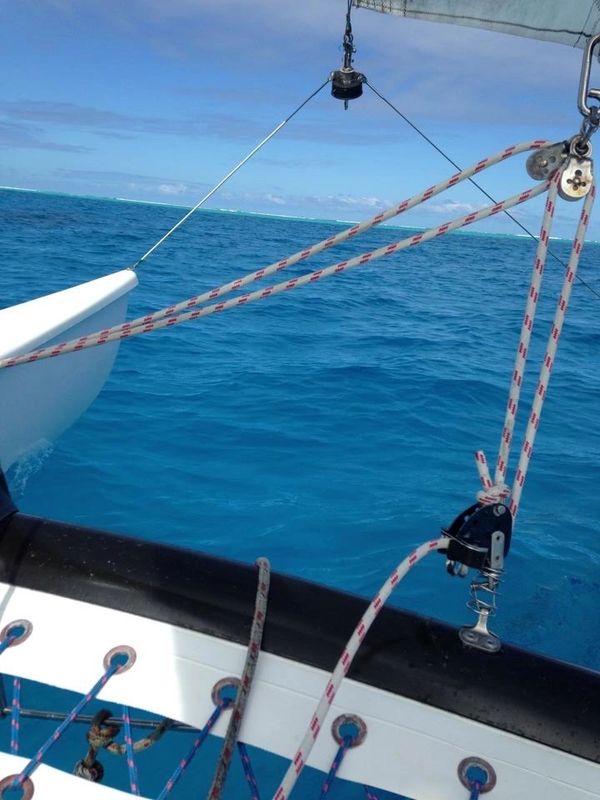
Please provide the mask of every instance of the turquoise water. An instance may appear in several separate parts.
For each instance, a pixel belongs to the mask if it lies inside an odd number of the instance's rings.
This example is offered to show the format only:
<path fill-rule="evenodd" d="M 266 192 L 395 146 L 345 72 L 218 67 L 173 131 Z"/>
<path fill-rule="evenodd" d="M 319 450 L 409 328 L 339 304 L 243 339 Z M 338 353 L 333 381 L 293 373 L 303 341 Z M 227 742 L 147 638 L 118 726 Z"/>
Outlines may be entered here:
<path fill-rule="evenodd" d="M 393 566 L 416 544 L 434 535 L 472 501 L 479 484 L 471 453 L 480 446 L 494 462 L 535 244 L 525 239 L 505 236 L 453 234 L 389 259 L 277 298 L 123 343 L 111 379 L 93 406 L 50 452 L 21 465 L 8 476 L 19 506 L 24 511 L 186 546 L 245 561 L 268 555 L 273 568 L 365 595 L 374 593 Z M 578 284 L 551 383 L 493 628 L 505 639 L 594 668 L 600 668 L 597 613 L 600 596 L 599 490 L 600 301 Z M 134 262 L 181 214 L 170 207 L 2 190 L 0 196 L 3 306 L 108 273 Z M 131 299 L 130 317 L 213 287 L 291 253 L 342 228 L 340 224 L 201 211 L 139 270 L 140 286 Z M 469 621 L 467 582 L 445 576 L 442 559 L 430 558 L 402 584 L 392 602 L 459 624 Z M 530 398 L 560 282 L 561 267 L 549 263 L 524 398 Z M 403 232 L 386 227 L 290 271 L 294 275 L 400 238 Z M 583 255 L 582 275 L 599 290 L 598 245 L 590 244 Z M 552 248 L 565 259 L 569 245 L 555 240 Z"/>

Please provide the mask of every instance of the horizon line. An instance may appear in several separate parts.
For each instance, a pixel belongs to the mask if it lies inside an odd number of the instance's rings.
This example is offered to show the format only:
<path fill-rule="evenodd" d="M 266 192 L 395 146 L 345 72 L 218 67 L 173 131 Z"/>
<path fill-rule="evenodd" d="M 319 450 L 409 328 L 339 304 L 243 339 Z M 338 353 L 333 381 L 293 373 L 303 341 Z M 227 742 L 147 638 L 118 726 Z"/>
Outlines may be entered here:
<path fill-rule="evenodd" d="M 191 210 L 194 206 L 153 200 L 146 200 L 104 195 L 80 194 L 50 190 L 44 190 L 4 185 L 0 185 L 0 191 L 11 191 L 81 199 L 137 204 L 172 208 L 187 211 Z M 217 208 L 204 206 L 198 209 L 199 212 L 222 214 L 235 214 L 320 224 L 353 225 L 364 221 L 364 219 L 350 220 L 289 215 L 260 211 L 251 211 L 234 208 Z M 451 232 L 456 235 L 476 236 L 507 237 L 518 239 L 533 240 L 531 235 L 523 233 L 495 232 L 459 229 Z M 419 231 L 429 230 L 432 226 L 403 225 L 384 223 L 377 227 Z M 559 241 L 569 241 L 568 237 L 560 237 L 552 236 L 551 239 Z M 596 244 L 598 240 L 588 239 L 587 243 Z"/>

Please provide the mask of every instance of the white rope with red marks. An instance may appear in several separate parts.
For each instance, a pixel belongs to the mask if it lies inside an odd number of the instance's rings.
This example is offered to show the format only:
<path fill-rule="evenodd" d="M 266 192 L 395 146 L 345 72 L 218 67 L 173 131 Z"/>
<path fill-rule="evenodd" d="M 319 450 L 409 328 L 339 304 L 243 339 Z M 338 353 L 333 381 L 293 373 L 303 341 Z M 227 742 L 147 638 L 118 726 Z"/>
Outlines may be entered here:
<path fill-rule="evenodd" d="M 545 192 L 549 186 L 548 182 L 544 182 L 504 201 L 426 231 L 320 270 L 295 278 L 222 302 L 206 306 L 201 309 L 134 326 L 128 323 L 25 354 L 0 360 L 0 369 L 37 361 L 132 337 L 217 313 L 303 286 L 365 264 L 408 248 L 511 208 Z"/>
<path fill-rule="evenodd" d="M 214 289 L 128 323 L 129 328 L 148 324 L 162 318 L 176 314 L 189 308 L 215 299 L 305 260 L 325 250 L 335 246 L 413 208 L 431 198 L 484 170 L 511 157 L 547 145 L 546 140 L 534 140 L 509 147 L 486 159 L 482 160 L 445 180 L 369 219 L 281 260 Z"/>
<path fill-rule="evenodd" d="M 372 601 L 351 636 L 327 683 L 322 696 L 313 715 L 301 744 L 293 759 L 283 780 L 273 796 L 273 800 L 287 800 L 308 758 L 343 679 L 348 672 L 355 656 L 368 631 L 392 592 L 413 566 L 430 553 L 446 549 L 448 545 L 448 538 L 427 541 L 401 562 L 391 574 Z"/>
<path fill-rule="evenodd" d="M 468 225 L 522 203 L 545 192 L 549 184 L 544 182 L 504 201 L 426 231 L 331 266 L 226 301 L 206 306 L 198 310 L 177 315 L 134 327 L 127 324 L 95 333 L 29 353 L 0 361 L 0 368 L 10 367 L 85 349 L 180 324 L 186 321 L 196 319 L 220 312 L 303 286 L 359 266 L 419 244 L 446 233 Z"/>
<path fill-rule="evenodd" d="M 510 489 L 505 483 L 498 483 L 494 484 L 491 479 L 486 457 L 484 452 L 480 450 L 475 453 L 475 461 L 478 472 L 483 488 L 477 494 L 477 501 L 484 505 L 492 504 L 500 502 L 510 496 Z"/>
<path fill-rule="evenodd" d="M 307 258 L 409 209 L 446 189 L 491 166 L 514 155 L 543 146 L 542 139 L 509 147 L 492 157 L 483 160 L 465 170 L 361 224 L 353 227 L 283 260 L 208 292 L 133 321 L 32 352 L 0 360 L 1 369 L 61 355 L 169 327 L 281 293 L 370 262 L 473 223 L 524 202 L 546 191 L 549 183 L 544 182 L 504 201 L 426 231 L 320 270 L 226 301 L 206 306 L 196 311 L 177 312 L 228 293 Z"/>
<path fill-rule="evenodd" d="M 553 220 L 561 172 L 556 172 L 549 188 L 531 278 L 518 346 L 516 353 L 505 418 L 498 455 L 494 482 L 498 484 L 505 482 L 512 439 L 531 336 L 534 324 Z"/>
<path fill-rule="evenodd" d="M 583 205 L 568 264 L 551 327 L 526 430 L 513 486 L 510 507 L 513 518 L 516 517 L 526 476 L 545 399 L 561 333 L 568 308 L 572 288 L 576 275 L 596 192 L 595 185 L 592 185 Z"/>
<path fill-rule="evenodd" d="M 558 301 L 532 405 L 515 477 L 511 491 L 505 482 L 506 473 L 531 336 L 541 289 L 541 285 L 560 180 L 560 170 L 551 179 L 527 300 L 511 381 L 505 419 L 500 442 L 494 481 L 492 481 L 484 451 L 475 452 L 475 460 L 483 490 L 477 493 L 477 500 L 484 505 L 500 502 L 512 495 L 509 506 L 514 521 L 517 514 L 528 468 L 556 353 L 566 314 L 595 197 L 595 185 L 592 186 L 584 202 L 561 292 Z"/>
<path fill-rule="evenodd" d="M 525 311 L 510 385 L 504 424 L 501 436 L 494 481 L 492 481 L 484 451 L 475 452 L 475 461 L 483 489 L 477 493 L 477 501 L 483 504 L 491 504 L 501 502 L 510 496 L 510 489 L 505 483 L 508 461 L 527 358 L 531 336 L 535 319 L 556 203 L 560 174 L 557 170 L 550 184 L 540 231 L 537 250 L 532 270 Z"/>

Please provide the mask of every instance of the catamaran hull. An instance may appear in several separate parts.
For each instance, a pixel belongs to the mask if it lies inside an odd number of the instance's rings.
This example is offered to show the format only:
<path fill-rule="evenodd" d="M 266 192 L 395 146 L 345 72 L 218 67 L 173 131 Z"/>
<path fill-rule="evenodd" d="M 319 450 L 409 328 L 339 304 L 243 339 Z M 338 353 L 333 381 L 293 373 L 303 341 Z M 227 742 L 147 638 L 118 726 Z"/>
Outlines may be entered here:
<path fill-rule="evenodd" d="M 79 417 L 97 396 L 111 371 L 119 346 L 117 342 L 86 350 L 0 370 L 0 467 L 6 471 L 12 464 L 53 441 Z M 136 274 L 129 269 L 0 311 L 0 358 L 7 358 L 107 328 L 124 321 L 127 309 L 129 291 L 137 284 Z"/>
<path fill-rule="evenodd" d="M 498 776 L 492 798 L 542 797 L 546 800 L 581 800 L 600 796 L 600 675 L 506 646 L 494 656 L 464 647 L 452 627 L 398 610 L 386 608 L 370 632 L 334 702 L 308 763 L 326 772 L 337 748 L 328 725 L 340 714 L 357 714 L 368 726 L 365 741 L 346 755 L 340 776 L 416 799 L 466 800 L 468 793 L 457 778 L 460 760 L 473 755 L 490 763 Z M 2 653 L 2 671 L 85 694 L 100 676 L 104 655 L 118 644 L 133 647 L 138 658 L 130 671 L 113 677 L 100 696 L 106 704 L 130 705 L 201 728 L 214 708 L 210 692 L 219 679 L 242 674 L 256 590 L 256 569 L 196 553 L 16 514 L 5 523 L 0 554 L 1 625 L 24 618 L 34 626 L 28 640 Z M 273 575 L 263 647 L 240 735 L 242 741 L 288 758 L 292 758 L 349 634 L 367 605 L 359 598 L 283 576 Z M 36 773 L 34 782 L 40 797 L 75 797 L 121 798 L 123 793 L 46 768 Z M 0 768 L 18 773 L 19 766 L 3 755 Z M 223 736 L 228 719 L 221 719 L 213 732 Z"/>

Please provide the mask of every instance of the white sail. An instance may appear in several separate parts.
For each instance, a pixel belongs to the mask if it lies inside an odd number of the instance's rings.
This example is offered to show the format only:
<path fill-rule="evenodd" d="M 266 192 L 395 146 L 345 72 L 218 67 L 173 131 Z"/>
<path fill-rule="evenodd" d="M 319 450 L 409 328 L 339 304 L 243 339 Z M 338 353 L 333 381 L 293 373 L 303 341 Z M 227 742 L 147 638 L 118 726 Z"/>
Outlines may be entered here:
<path fill-rule="evenodd" d="M 354 6 L 426 21 L 450 23 L 555 42 L 583 48 L 589 38 L 600 31 L 600 3 L 594 0 L 353 0 Z"/>

